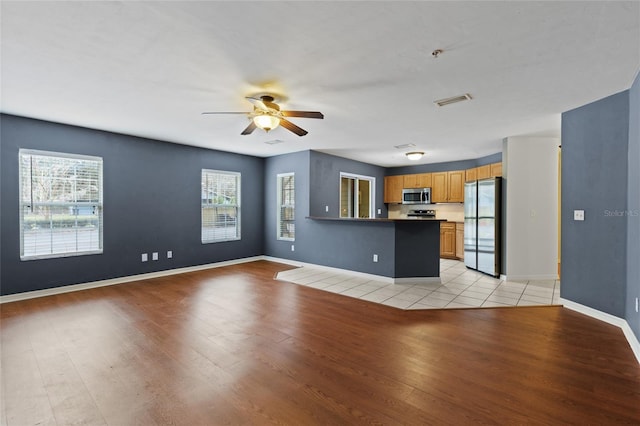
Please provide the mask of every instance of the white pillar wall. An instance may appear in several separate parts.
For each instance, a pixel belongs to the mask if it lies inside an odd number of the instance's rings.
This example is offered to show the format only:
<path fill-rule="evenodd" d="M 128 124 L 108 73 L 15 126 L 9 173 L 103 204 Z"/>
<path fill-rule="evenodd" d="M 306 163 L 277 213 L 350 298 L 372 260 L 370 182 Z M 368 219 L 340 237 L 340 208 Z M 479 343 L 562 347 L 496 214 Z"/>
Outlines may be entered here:
<path fill-rule="evenodd" d="M 561 138 L 535 137 L 510 137 L 503 140 L 503 177 L 506 184 L 506 210 L 503 206 L 506 223 L 504 240 L 506 253 L 503 259 L 503 279 L 512 280 L 557 279 L 558 245 L 558 148 Z"/>

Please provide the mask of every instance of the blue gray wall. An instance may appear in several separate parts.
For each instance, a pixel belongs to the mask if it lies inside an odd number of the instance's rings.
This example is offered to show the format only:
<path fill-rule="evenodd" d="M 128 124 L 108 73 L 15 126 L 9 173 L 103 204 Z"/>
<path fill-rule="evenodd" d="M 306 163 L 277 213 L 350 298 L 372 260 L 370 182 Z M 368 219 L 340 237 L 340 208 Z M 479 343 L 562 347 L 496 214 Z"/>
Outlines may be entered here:
<path fill-rule="evenodd" d="M 411 166 L 405 166 L 389 168 L 387 170 L 387 175 L 393 176 L 398 175 L 422 173 L 426 173 L 447 171 L 464 170 L 493 163 L 502 162 L 502 152 L 475 159 L 438 163 L 427 164 Z"/>
<path fill-rule="evenodd" d="M 264 174 L 264 159 L 198 148 L 2 114 L 1 118 L 1 221 L 1 291 L 3 295 L 35 290 L 248 257 L 263 254 L 264 204 L 263 187 L 254 183 L 262 181 Z M 104 254 L 26 261 L 19 259 L 18 152 L 21 148 L 100 156 L 104 163 Z M 202 168 L 236 171 L 242 173 L 242 240 L 209 244 L 201 244 L 200 225 L 200 180 Z M 141 253 L 159 252 L 160 260 L 141 263 Z M 173 259 L 166 259 L 166 250 L 173 250 Z"/>
<path fill-rule="evenodd" d="M 627 248 L 627 286 L 626 319 L 640 341 L 640 313 L 635 311 L 635 300 L 640 297 L 640 74 L 638 74 L 633 85 L 630 90 L 630 114 L 628 165 L 628 181 Z"/>
<path fill-rule="evenodd" d="M 614 213 L 627 211 L 628 186 L 629 118 L 629 92 L 625 91 L 562 114 L 562 249 L 562 297 L 621 318 L 625 317 L 627 290 L 627 242 L 628 218 Z M 585 211 L 585 221 L 573 221 L 573 212 L 577 208 Z"/>
<path fill-rule="evenodd" d="M 385 168 L 314 151 L 312 150 L 309 163 L 310 183 L 310 203 L 309 215 L 319 217 L 339 217 L 340 172 L 374 177 L 376 181 L 375 196 L 376 217 L 387 217 L 387 209 L 383 199 Z M 380 215 L 376 214 L 379 208 L 381 211 Z"/>
<path fill-rule="evenodd" d="M 392 225 L 361 223 L 348 225 L 337 222 L 320 222 L 308 219 L 309 216 L 326 217 L 338 217 L 339 207 L 340 172 L 376 177 L 376 204 L 382 211 L 382 216 L 386 217 L 386 207 L 383 203 L 384 168 L 314 151 L 306 151 L 267 158 L 265 162 L 265 254 L 269 256 L 387 276 L 393 276 L 394 266 L 394 234 Z M 295 172 L 296 217 L 296 237 L 294 242 L 276 240 L 276 223 L 277 201 L 276 186 L 277 174 Z M 373 265 L 371 252 L 380 255 L 380 261 Z M 342 245 L 336 248 L 336 241 L 342 241 Z M 377 228 L 375 233 L 370 231 L 373 225 Z M 329 206 L 329 211 L 325 212 L 325 206 Z M 293 244 L 296 251 L 290 251 Z"/>

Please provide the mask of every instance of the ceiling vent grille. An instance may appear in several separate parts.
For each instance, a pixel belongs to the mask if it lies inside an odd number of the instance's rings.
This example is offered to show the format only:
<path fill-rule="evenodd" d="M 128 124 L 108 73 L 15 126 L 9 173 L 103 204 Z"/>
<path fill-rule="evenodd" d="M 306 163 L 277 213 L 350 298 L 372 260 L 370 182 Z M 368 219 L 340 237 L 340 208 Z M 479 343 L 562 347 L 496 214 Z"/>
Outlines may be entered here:
<path fill-rule="evenodd" d="M 404 144 L 398 145 L 393 146 L 397 149 L 404 149 L 413 147 L 417 146 L 413 143 L 408 143 Z"/>
<path fill-rule="evenodd" d="M 471 95 L 469 93 L 457 96 L 438 100 L 434 101 L 435 104 L 440 107 L 448 105 L 459 102 L 470 100 L 472 99 Z"/>
<path fill-rule="evenodd" d="M 273 145 L 281 143 L 284 143 L 284 140 L 274 139 L 276 140 L 265 141 L 264 143 L 266 144 Z"/>

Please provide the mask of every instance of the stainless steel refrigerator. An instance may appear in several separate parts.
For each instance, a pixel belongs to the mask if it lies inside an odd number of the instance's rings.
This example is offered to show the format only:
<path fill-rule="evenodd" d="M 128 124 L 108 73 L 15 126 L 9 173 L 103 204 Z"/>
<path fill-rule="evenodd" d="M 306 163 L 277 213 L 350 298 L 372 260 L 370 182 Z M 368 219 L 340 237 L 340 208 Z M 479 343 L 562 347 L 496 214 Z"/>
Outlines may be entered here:
<path fill-rule="evenodd" d="M 497 277 L 501 272 L 501 237 L 500 233 L 501 225 L 500 217 L 501 209 L 501 177 L 495 177 L 465 183 L 464 206 L 465 217 L 464 228 L 464 262 L 467 267 Z"/>

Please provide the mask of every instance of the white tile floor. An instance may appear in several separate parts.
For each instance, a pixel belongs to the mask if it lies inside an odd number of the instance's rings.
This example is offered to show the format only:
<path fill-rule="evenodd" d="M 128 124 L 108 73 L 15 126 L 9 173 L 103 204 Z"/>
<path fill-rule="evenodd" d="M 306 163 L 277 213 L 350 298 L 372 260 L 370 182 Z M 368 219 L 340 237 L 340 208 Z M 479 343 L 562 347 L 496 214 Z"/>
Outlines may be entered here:
<path fill-rule="evenodd" d="M 407 284 L 392 284 L 346 273 L 337 272 L 318 267 L 307 266 L 278 273 L 277 279 L 344 295 L 406 310 L 423 309 L 464 308 L 545 305 L 559 304 L 560 290 L 560 280 L 546 280 L 510 282 L 500 280 L 466 268 L 462 262 L 453 260 L 441 259 L 440 264 L 441 283 Z"/>

